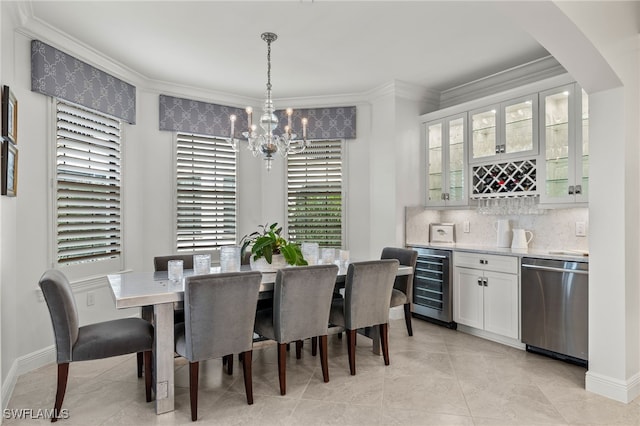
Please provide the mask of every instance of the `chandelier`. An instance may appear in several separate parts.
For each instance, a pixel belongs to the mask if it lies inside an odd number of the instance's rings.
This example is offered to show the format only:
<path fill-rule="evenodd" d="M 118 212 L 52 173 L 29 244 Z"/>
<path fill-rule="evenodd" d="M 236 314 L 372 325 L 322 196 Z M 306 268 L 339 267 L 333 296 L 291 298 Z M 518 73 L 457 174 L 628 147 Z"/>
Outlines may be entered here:
<path fill-rule="evenodd" d="M 304 151 L 309 145 L 307 138 L 307 119 L 302 117 L 302 139 L 298 139 L 298 135 L 292 132 L 292 116 L 294 111 L 290 108 L 286 109 L 286 114 L 288 118 L 288 123 L 280 135 L 273 134 L 278 126 L 278 119 L 276 115 L 271 92 L 271 45 L 277 38 L 276 33 L 266 32 L 260 36 L 267 44 L 267 91 L 262 114 L 259 119 L 260 133 L 257 127 L 252 121 L 253 110 L 250 106 L 246 108 L 248 126 L 248 131 L 241 133 L 248 141 L 248 148 L 256 158 L 261 153 L 265 161 L 267 171 L 271 171 L 273 156 L 278 151 L 282 157 Z M 238 140 L 234 136 L 236 116 L 231 114 L 230 118 L 231 126 L 231 136 L 227 141 L 237 152 Z"/>

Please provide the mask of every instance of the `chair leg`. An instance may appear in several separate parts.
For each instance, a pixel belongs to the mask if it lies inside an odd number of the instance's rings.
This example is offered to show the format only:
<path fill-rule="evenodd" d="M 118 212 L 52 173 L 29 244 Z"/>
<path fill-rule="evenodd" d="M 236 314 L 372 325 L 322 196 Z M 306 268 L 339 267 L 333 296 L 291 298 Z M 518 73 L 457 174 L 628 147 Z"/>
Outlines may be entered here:
<path fill-rule="evenodd" d="M 296 359 L 301 359 L 301 353 L 303 346 L 303 342 L 302 340 L 298 340 L 297 342 L 296 340 Z"/>
<path fill-rule="evenodd" d="M 199 362 L 189 362 L 190 370 L 190 395 L 191 417 L 192 421 L 197 421 L 198 386 L 198 382 Z"/>
<path fill-rule="evenodd" d="M 143 352 L 138 352 L 137 355 L 137 377 L 140 378 L 142 377 L 143 367 Z"/>
<path fill-rule="evenodd" d="M 355 358 L 355 350 L 356 330 L 346 330 L 347 337 L 348 353 L 350 372 L 351 376 L 356 374 Z"/>
<path fill-rule="evenodd" d="M 404 313 L 406 326 L 408 333 L 409 336 L 413 336 L 412 326 L 411 319 L 411 314 L 410 303 L 406 303 L 408 304 L 404 304 Z"/>
<path fill-rule="evenodd" d="M 60 413 L 63 400 L 65 395 L 68 377 L 69 363 L 59 363 L 58 366 L 57 389 L 53 415 L 51 422 L 56 422 Z"/>
<path fill-rule="evenodd" d="M 379 326 L 381 346 L 382 351 L 385 365 L 389 365 L 389 353 L 388 328 L 388 324 L 387 323 L 381 324 Z"/>
<path fill-rule="evenodd" d="M 287 344 L 279 343 L 278 346 L 278 367 L 279 377 L 280 391 L 281 395 L 286 395 L 286 352 Z"/>
<path fill-rule="evenodd" d="M 312 356 L 316 356 L 317 354 L 318 338 L 315 336 L 311 338 L 312 352 Z"/>
<path fill-rule="evenodd" d="M 227 373 L 228 375 L 232 375 L 233 373 L 233 354 L 229 354 L 231 355 L 227 355 L 223 356 L 223 365 L 225 365 L 226 363 L 227 369 Z"/>
<path fill-rule="evenodd" d="M 322 335 L 324 336 L 320 336 L 320 357 L 323 376 L 323 379 L 325 383 L 329 382 L 328 362 L 327 357 L 328 352 L 327 349 L 327 335 Z"/>
<path fill-rule="evenodd" d="M 253 405 L 252 375 L 252 350 L 240 354 L 242 359 L 243 369 L 243 373 L 245 389 L 246 397 L 248 405 Z"/>
<path fill-rule="evenodd" d="M 146 402 L 151 402 L 152 373 L 152 351 L 150 350 L 144 352 L 144 368 L 145 384 Z"/>

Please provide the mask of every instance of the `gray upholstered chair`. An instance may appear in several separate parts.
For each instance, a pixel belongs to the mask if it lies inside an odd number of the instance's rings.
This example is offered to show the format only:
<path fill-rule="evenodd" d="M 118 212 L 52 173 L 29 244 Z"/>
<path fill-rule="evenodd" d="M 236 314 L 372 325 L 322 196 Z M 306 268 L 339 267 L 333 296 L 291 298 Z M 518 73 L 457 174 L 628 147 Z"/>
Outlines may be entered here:
<path fill-rule="evenodd" d="M 355 342 L 357 329 L 375 326 L 379 326 L 380 338 L 385 365 L 389 365 L 388 338 L 389 304 L 395 278 L 400 263 L 394 259 L 379 260 L 351 263 L 348 268 L 345 284 L 345 294 L 344 299 L 334 299 L 331 307 L 330 324 L 345 327 L 348 341 L 348 351 L 350 371 L 351 375 L 355 375 L 356 371 L 355 360 Z"/>
<path fill-rule="evenodd" d="M 186 278 L 184 292 L 185 322 L 175 326 L 175 351 L 189 361 L 190 371 L 190 397 L 192 422 L 197 419 L 198 378 L 199 362 L 207 359 L 218 358 L 237 353 L 242 355 L 244 379 L 247 403 L 253 404 L 251 367 L 252 359 L 253 329 L 262 274 L 256 271 L 191 276 Z"/>
<path fill-rule="evenodd" d="M 133 353 L 144 353 L 146 398 L 147 402 L 151 401 L 151 357 L 154 334 L 153 326 L 149 322 L 139 318 L 126 318 L 102 322 L 79 327 L 77 308 L 71 287 L 65 275 L 57 270 L 47 270 L 40 279 L 39 284 L 47 304 L 53 325 L 56 347 L 56 354 L 58 367 L 57 390 L 52 422 L 56 421 L 61 409 L 66 389 L 70 362 L 93 360 Z"/>
<path fill-rule="evenodd" d="M 329 381 L 327 354 L 327 335 L 330 307 L 338 269 L 337 265 L 315 265 L 283 269 L 278 270 L 274 286 L 273 305 L 272 309 L 259 310 L 256 316 L 255 331 L 261 336 L 274 340 L 278 343 L 278 362 L 279 380 L 281 395 L 286 395 L 286 348 L 288 343 L 318 336 L 320 340 L 320 356 L 324 383 Z"/>
<path fill-rule="evenodd" d="M 411 320 L 411 304 L 413 301 L 413 279 L 414 275 L 404 275 L 400 276 L 396 276 L 391 297 L 390 307 L 404 306 L 404 314 L 407 331 L 409 336 L 413 336 Z M 382 250 L 381 259 L 395 259 L 399 261 L 400 265 L 409 266 L 415 271 L 418 253 L 414 250 L 401 248 L 387 247 Z"/>

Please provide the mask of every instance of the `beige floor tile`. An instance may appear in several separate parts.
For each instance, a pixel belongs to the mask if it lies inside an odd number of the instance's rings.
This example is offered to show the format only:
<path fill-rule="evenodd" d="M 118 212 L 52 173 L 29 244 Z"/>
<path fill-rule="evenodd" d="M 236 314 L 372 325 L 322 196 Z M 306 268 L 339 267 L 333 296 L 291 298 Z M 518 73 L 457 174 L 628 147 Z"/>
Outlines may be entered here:
<path fill-rule="evenodd" d="M 461 380 L 460 385 L 472 416 L 480 418 L 490 418 L 510 421 L 514 424 L 520 424 L 528 422 L 537 423 L 562 423 L 566 421 L 537 386 L 495 381 Z"/>
<path fill-rule="evenodd" d="M 418 375 L 401 376 L 385 378 L 383 401 L 385 409 L 414 409 L 419 406 L 421 410 L 433 413 L 469 416 L 469 410 L 457 380 Z"/>
<path fill-rule="evenodd" d="M 344 403 L 321 401 L 312 401 L 304 399 L 300 401 L 287 424 L 294 425 L 381 425 L 381 417 L 382 409 L 379 405 L 374 407 Z"/>
<path fill-rule="evenodd" d="M 220 359 L 201 362 L 197 425 L 305 425 L 309 424 L 372 425 L 616 425 L 640 426 L 640 397 L 629 404 L 623 404 L 584 391 L 585 369 L 580 367 L 485 340 L 423 321 L 413 319 L 414 337 L 408 337 L 403 320 L 393 320 L 390 325 L 390 366 L 385 366 L 381 356 L 373 354 L 370 339 L 359 335 L 356 350 L 357 375 L 349 375 L 346 339 L 330 335 L 328 345 L 330 382 L 323 383 L 319 357 L 311 355 L 309 340 L 305 342 L 302 359 L 296 360 L 294 347 L 287 355 L 287 396 L 279 396 L 276 349 L 274 345 L 253 352 L 254 405 L 247 406 L 241 365 L 235 356 L 233 376 L 227 375 Z M 60 421 L 58 425 L 181 425 L 194 424 L 190 419 L 188 364 L 182 357 L 175 360 L 176 382 L 175 412 L 155 415 L 155 403 L 145 403 L 144 382 L 137 377 L 135 354 L 98 361 L 71 363 L 67 394 L 63 405 L 71 417 Z M 52 364 L 18 377 L 7 409 L 51 410 L 55 394 L 57 366 Z M 5 425 L 33 425 L 46 420 L 3 419 Z"/>

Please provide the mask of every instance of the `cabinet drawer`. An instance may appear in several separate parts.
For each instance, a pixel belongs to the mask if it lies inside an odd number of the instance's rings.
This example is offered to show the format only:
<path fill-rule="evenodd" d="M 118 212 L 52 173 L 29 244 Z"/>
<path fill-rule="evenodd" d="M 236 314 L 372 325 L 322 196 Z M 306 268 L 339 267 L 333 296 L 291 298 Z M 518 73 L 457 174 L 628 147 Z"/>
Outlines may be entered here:
<path fill-rule="evenodd" d="M 501 272 L 514 274 L 518 274 L 518 258 L 511 256 L 496 255 L 465 252 L 454 251 L 454 266 L 465 267 L 483 270 Z"/>

